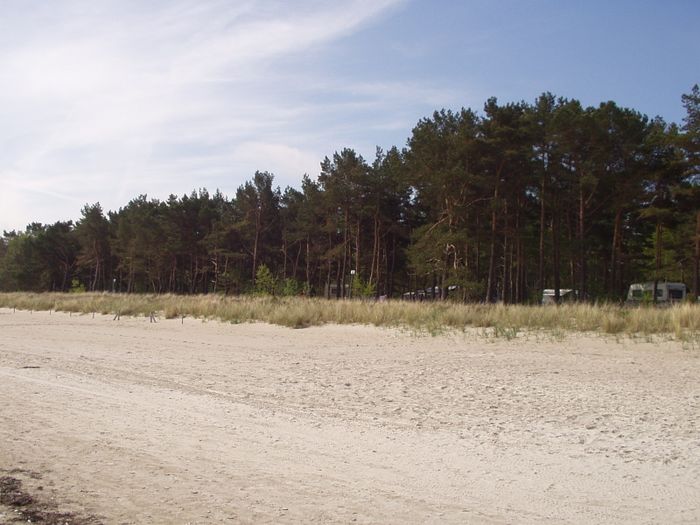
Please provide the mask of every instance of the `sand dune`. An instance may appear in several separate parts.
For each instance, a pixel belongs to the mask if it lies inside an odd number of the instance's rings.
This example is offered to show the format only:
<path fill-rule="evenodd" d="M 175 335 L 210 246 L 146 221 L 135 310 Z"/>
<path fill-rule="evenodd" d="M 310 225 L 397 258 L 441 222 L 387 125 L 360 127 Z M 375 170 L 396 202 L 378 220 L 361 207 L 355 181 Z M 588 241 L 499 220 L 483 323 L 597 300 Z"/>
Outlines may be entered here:
<path fill-rule="evenodd" d="M 696 523 L 700 521 L 700 350 L 672 342 L 617 341 L 591 336 L 571 336 L 562 340 L 530 334 L 511 340 L 485 338 L 476 332 L 433 337 L 367 327 L 329 326 L 295 330 L 262 324 L 229 325 L 188 320 L 151 322 L 143 319 L 0 310 L 0 473 L 20 477 L 29 492 L 56 504 L 59 510 L 100 517 L 104 523 L 545 523 Z M 12 517 L 8 509 L 0 510 L 0 523 Z"/>

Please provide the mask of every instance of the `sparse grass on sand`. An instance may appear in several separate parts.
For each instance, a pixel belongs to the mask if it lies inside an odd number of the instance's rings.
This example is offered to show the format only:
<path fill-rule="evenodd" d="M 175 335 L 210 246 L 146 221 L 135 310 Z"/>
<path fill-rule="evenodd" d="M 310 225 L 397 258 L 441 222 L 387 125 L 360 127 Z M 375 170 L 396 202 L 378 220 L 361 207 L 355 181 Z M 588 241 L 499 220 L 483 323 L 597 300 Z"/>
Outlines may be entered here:
<path fill-rule="evenodd" d="M 291 298 L 207 295 L 185 296 L 173 295 L 90 293 L 0 293 L 0 307 L 34 310 L 53 310 L 66 312 L 116 314 L 127 316 L 147 316 L 153 313 L 169 318 L 191 317 L 237 323 L 258 321 L 290 327 L 301 328 L 329 323 L 369 325 L 406 328 L 422 332 L 437 333 L 447 330 L 462 330 L 469 327 L 491 328 L 492 336 L 514 338 L 520 331 L 535 330 L 575 332 L 590 332 L 636 336 L 662 335 L 685 341 L 700 339 L 700 305 L 686 304 L 665 308 L 640 307 L 627 308 L 609 304 L 569 304 L 556 307 L 548 306 L 465 304 L 446 302 L 422 303 L 395 301 L 328 300 L 316 298 Z"/>

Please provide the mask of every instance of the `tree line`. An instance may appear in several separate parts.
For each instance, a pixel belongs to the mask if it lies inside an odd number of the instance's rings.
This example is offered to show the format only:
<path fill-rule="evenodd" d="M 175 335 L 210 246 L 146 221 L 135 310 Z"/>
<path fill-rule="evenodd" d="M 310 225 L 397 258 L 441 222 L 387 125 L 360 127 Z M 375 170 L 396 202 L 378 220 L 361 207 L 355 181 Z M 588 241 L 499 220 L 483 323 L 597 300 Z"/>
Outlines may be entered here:
<path fill-rule="evenodd" d="M 681 99 L 687 113 L 681 126 L 608 102 L 592 107 L 544 92 L 536 101 L 502 104 L 492 97 L 480 112 L 440 110 L 418 122 L 403 149 L 378 150 L 371 160 L 348 148 L 323 159 L 317 178 L 304 175 L 299 188 L 280 189 L 269 172 L 257 172 L 230 197 L 203 189 L 162 201 L 141 195 L 118 210 L 105 213 L 99 203 L 84 206 L 80 220 L 28 225 L 24 231 L 5 232 L 0 242 L 0 288 L 4 290 L 60 291 L 75 290 L 170 293 L 245 293 L 263 286 L 267 292 L 335 297 L 366 296 L 451 298 L 463 301 L 521 303 L 538 301 L 543 288 L 553 288 L 558 301 L 561 289 L 576 289 L 583 298 L 619 300 L 630 282 L 666 279 L 687 282 L 696 296 L 700 291 L 700 92 L 697 85 Z"/>

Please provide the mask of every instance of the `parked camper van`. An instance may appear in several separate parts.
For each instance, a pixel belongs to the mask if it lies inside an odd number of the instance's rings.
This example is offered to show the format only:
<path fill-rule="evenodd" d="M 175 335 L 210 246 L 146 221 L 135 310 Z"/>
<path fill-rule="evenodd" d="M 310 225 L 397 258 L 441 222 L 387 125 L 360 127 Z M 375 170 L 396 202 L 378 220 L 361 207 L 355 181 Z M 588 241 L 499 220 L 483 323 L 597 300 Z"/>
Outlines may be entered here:
<path fill-rule="evenodd" d="M 579 300 L 579 294 L 578 290 L 568 289 L 560 289 L 560 302 L 573 302 Z M 555 289 L 544 289 L 542 296 L 542 304 L 547 305 L 556 304 Z"/>
<path fill-rule="evenodd" d="M 683 283 L 659 281 L 656 288 L 656 303 L 669 304 L 683 301 L 687 295 L 687 286 Z M 626 301 L 630 304 L 639 304 L 645 302 L 651 303 L 654 302 L 653 298 L 654 282 L 647 282 L 643 283 L 634 283 L 630 285 Z"/>

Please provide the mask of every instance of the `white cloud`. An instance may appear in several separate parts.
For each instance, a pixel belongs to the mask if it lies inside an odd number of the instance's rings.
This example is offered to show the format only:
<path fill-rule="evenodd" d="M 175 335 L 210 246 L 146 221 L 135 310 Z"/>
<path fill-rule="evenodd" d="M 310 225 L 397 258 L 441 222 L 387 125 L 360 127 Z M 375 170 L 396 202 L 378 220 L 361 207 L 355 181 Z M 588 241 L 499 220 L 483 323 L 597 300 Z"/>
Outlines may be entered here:
<path fill-rule="evenodd" d="M 377 20 L 404 0 L 356 0 L 341 3 L 213 0 L 162 2 L 119 1 L 87 2 L 82 1 L 40 2 L 7 0 L 0 4 L 0 157 L 0 228 L 20 228 L 33 219 L 46 221 L 75 218 L 82 203 L 100 201 L 106 209 L 114 209 L 141 192 L 160 197 L 204 186 L 234 189 L 258 169 L 274 172 L 279 185 L 297 184 L 304 172 L 317 173 L 321 157 L 325 130 L 311 128 L 309 118 L 329 110 L 335 102 L 318 103 L 309 97 L 303 78 L 314 74 L 299 71 L 289 79 L 276 68 L 290 57 L 318 49 Z M 354 93 L 371 102 L 374 85 L 359 85 Z M 390 84 L 381 93 L 408 88 Z M 407 97 L 430 97 L 430 93 L 406 93 Z M 342 94 L 342 87 L 328 87 Z"/>

